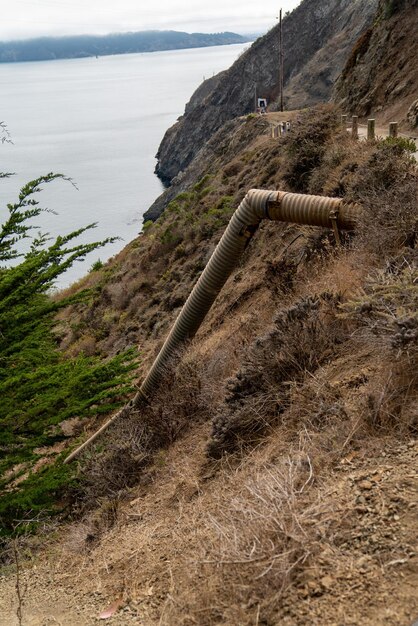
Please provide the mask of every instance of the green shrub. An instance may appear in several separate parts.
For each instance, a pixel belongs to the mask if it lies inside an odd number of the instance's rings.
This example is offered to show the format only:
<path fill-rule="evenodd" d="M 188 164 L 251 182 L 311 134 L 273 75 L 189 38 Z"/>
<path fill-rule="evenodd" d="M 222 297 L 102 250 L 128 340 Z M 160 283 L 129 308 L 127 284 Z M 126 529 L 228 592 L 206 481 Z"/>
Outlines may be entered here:
<path fill-rule="evenodd" d="M 204 190 L 205 190 L 205 186 L 207 182 L 211 179 L 211 176 L 210 175 L 206 175 L 201 179 L 194 185 L 193 190 L 199 194 Z"/>
<path fill-rule="evenodd" d="M 104 264 L 99 258 L 97 261 L 93 263 L 89 271 L 91 274 L 91 272 L 95 272 L 103 268 Z"/>
<path fill-rule="evenodd" d="M 153 225 L 155 223 L 151 220 L 147 220 L 143 225 L 142 230 L 144 233 L 148 232 Z"/>
<path fill-rule="evenodd" d="M 391 146 L 398 147 L 400 151 L 404 151 L 414 153 L 417 151 L 417 146 L 414 140 L 410 138 L 406 137 L 387 137 L 382 140 L 382 144 Z"/>

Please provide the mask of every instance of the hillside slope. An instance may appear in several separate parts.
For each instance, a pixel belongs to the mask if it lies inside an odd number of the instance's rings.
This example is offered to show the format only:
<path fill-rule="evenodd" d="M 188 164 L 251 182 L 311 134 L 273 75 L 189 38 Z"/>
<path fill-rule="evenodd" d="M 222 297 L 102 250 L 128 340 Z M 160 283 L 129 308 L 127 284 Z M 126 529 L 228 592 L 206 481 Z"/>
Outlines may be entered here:
<path fill-rule="evenodd" d="M 79 490 L 71 509 L 73 522 L 46 526 L 46 535 L 13 543 L 0 579 L 3 626 L 18 625 L 19 600 L 16 591 L 16 561 L 19 565 L 23 623 L 39 626 L 56 621 L 73 626 L 91 626 L 103 608 L 116 601 L 120 609 L 110 622 L 122 626 L 137 623 L 170 626 L 212 625 L 333 626 L 337 623 L 370 626 L 405 626 L 417 618 L 416 471 L 418 420 L 416 410 L 418 345 L 416 219 L 416 165 L 397 142 L 356 142 L 340 128 L 339 114 L 329 106 L 297 115 L 289 136 L 272 140 L 266 117 L 236 119 L 212 158 L 210 171 L 171 202 L 162 216 L 108 265 L 92 273 L 75 290 L 89 284 L 96 289 L 88 305 L 74 305 L 61 314 L 59 333 L 65 351 L 109 354 L 139 342 L 145 371 L 238 204 L 250 186 L 338 196 L 360 203 L 364 208 L 357 236 L 345 237 L 339 247 L 330 231 L 264 221 L 196 335 L 147 407 L 118 424 L 81 462 L 78 469 Z M 97 426 L 91 423 L 76 424 L 68 441 Z"/>
<path fill-rule="evenodd" d="M 335 98 L 347 112 L 361 116 L 373 115 L 378 117 L 379 121 L 396 120 L 405 122 L 408 110 L 418 97 L 418 0 L 398 0 L 394 1 L 380 0 L 378 9 L 373 24 L 358 40 L 336 85 Z"/>
<path fill-rule="evenodd" d="M 329 0 L 319 3 L 315 0 L 303 0 L 299 7 L 283 20 L 283 32 L 285 55 L 285 81 L 286 109 L 299 108 L 311 105 L 328 99 L 331 95 L 333 85 L 344 65 L 354 44 L 361 32 L 370 25 L 377 6 L 377 0 Z M 278 96 L 278 25 L 266 35 L 255 42 L 236 62 L 229 70 L 221 75 L 204 99 L 197 95 L 198 102 L 194 103 L 193 97 L 185 113 L 174 126 L 167 131 L 157 154 L 158 162 L 156 170 L 162 180 L 168 182 L 187 166 L 206 142 L 227 120 L 254 111 L 255 88 L 258 96 L 267 97 L 271 103 Z"/>

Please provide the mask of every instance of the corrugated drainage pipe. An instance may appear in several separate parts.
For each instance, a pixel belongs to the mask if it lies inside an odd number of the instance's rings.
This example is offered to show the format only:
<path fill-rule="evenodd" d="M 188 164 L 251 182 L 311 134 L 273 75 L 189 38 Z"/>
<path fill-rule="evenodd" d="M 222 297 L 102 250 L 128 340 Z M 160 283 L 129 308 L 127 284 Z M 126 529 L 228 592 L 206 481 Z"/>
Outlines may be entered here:
<path fill-rule="evenodd" d="M 128 415 L 132 409 L 139 406 L 142 400 L 147 401 L 157 387 L 168 364 L 185 341 L 193 337 L 197 331 L 218 294 L 237 263 L 240 256 L 263 219 L 324 227 L 333 228 L 338 240 L 338 230 L 354 230 L 359 212 L 359 206 L 345 203 L 340 199 L 290 193 L 278 191 L 253 190 L 249 191 L 233 215 L 219 243 L 182 309 L 161 349 L 135 397 L 85 442 L 70 454 L 64 462 L 67 463 L 76 457 L 116 420 Z"/>

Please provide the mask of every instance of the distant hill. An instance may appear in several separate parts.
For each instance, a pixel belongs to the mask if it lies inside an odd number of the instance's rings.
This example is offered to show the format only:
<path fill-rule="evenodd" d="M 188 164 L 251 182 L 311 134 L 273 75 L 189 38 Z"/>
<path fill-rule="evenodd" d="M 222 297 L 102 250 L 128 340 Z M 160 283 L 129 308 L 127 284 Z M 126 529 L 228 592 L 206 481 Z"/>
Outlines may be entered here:
<path fill-rule="evenodd" d="M 0 42 L 0 63 L 78 58 L 109 55 L 203 47 L 250 42 L 249 38 L 230 32 L 210 34 L 181 32 L 175 31 L 140 31 L 142 32 L 119 33 L 102 36 L 90 35 L 83 35 L 59 37 L 45 37 L 19 41 Z"/>

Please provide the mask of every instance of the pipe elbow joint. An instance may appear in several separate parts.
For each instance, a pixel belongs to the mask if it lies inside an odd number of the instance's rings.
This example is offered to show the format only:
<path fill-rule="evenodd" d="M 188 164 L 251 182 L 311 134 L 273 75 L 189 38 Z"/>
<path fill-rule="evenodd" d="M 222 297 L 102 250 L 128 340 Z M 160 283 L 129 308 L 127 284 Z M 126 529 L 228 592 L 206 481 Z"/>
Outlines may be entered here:
<path fill-rule="evenodd" d="M 263 219 L 270 219 L 268 211 L 269 203 L 277 200 L 278 196 L 278 191 L 268 191 L 255 189 L 251 189 L 247 193 L 238 210 L 238 211 L 242 216 L 247 224 L 258 224 Z"/>

